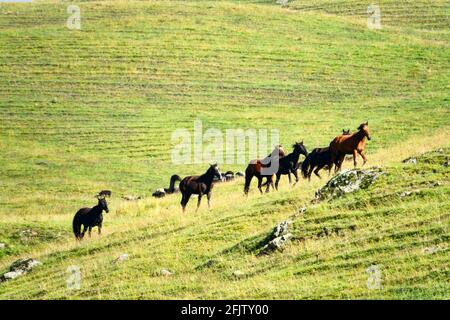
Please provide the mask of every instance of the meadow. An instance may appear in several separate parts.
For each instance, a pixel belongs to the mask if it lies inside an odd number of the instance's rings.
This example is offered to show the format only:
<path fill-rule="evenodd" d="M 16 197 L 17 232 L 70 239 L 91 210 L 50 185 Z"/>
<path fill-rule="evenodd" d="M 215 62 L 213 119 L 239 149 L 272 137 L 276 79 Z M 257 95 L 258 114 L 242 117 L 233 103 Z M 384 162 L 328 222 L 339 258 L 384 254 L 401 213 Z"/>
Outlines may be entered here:
<path fill-rule="evenodd" d="M 449 298 L 448 234 L 449 170 L 434 161 L 413 168 L 400 162 L 405 158 L 449 146 L 449 1 L 380 1 L 383 29 L 368 30 L 365 1 L 292 1 L 284 8 L 271 1 L 37 1 L 25 4 L 0 4 L 0 242 L 7 245 L 0 253 L 0 270 L 5 270 L 16 258 L 32 256 L 44 264 L 25 277 L 0 284 L 0 298 L 66 299 L 215 298 Z M 171 163 L 172 133 L 180 127 L 192 131 L 195 120 L 201 120 L 205 129 L 279 129 L 281 142 L 289 150 L 293 142 L 303 140 L 308 150 L 325 145 L 343 129 L 354 129 L 368 119 L 373 138 L 367 145 L 368 165 L 382 165 L 389 173 L 371 189 L 333 202 L 310 205 L 316 191 L 328 178 L 302 181 L 291 190 L 283 178 L 281 191 L 261 197 L 254 189 L 247 199 L 242 196 L 243 180 L 218 185 L 213 194 L 213 210 L 202 208 L 195 214 L 193 200 L 185 216 L 181 214 L 179 194 L 155 200 L 150 197 L 154 189 L 168 185 L 170 175 L 201 174 L 208 164 L 175 165 Z M 112 189 L 111 212 L 105 215 L 104 235 L 77 244 L 71 233 L 71 219 L 79 207 L 96 205 L 94 196 L 100 189 Z M 294 219 L 295 240 L 284 252 L 262 257 L 257 255 L 257 245 L 277 223 L 295 214 L 304 205 L 309 210 Z M 381 264 L 384 276 L 382 290 L 367 290 L 367 267 Z M 71 291 L 66 288 L 66 268 L 71 265 L 81 266 L 83 277 L 81 290 Z M 69 30 L 66 25 L 68 4 L 77 4 L 81 10 L 81 30 Z M 343 228 L 343 234 L 315 238 L 324 229 Z M 129 253 L 130 259 L 117 266 L 111 263 L 120 253 Z M 126 202 L 121 195 L 144 195 L 143 201 Z M 221 170 L 243 171 L 245 166 L 221 164 Z M 418 192 L 404 199 L 392 196 L 410 189 Z M 162 277 L 157 272 L 164 267 L 175 272 L 172 277 Z M 247 276 L 236 281 L 231 274 L 239 269 Z M 424 248 L 435 247 L 436 253 L 424 254 Z M 32 236 L 23 238 L 23 230 L 33 230 Z"/>

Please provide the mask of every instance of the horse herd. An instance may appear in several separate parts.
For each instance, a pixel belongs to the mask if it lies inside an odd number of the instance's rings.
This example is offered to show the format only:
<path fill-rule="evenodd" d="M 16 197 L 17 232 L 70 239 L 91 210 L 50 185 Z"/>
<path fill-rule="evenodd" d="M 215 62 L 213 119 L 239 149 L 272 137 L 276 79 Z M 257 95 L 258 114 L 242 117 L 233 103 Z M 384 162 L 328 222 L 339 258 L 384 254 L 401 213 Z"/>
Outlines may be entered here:
<path fill-rule="evenodd" d="M 244 195 L 248 194 L 251 182 L 254 176 L 258 179 L 258 189 L 263 194 L 262 187 L 266 186 L 265 192 L 269 192 L 271 188 L 277 190 L 281 175 L 288 175 L 289 183 L 292 184 L 291 173 L 295 178 L 295 184 L 299 181 L 298 170 L 301 169 L 302 176 L 310 180 L 312 173 L 320 178 L 319 171 L 326 168 L 329 174 L 334 165 L 336 173 L 341 169 L 345 156 L 349 154 L 353 156 L 354 167 L 356 167 L 358 154 L 363 158 L 363 166 L 367 161 L 364 151 L 366 143 L 366 139 L 371 140 L 368 122 L 360 124 L 355 133 L 343 130 L 342 134 L 335 137 L 330 143 L 328 147 L 316 148 L 308 153 L 302 141 L 294 143 L 292 152 L 286 155 L 283 145 L 277 145 L 269 157 L 250 161 L 245 171 Z M 183 213 L 192 195 L 197 195 L 197 211 L 201 203 L 202 197 L 206 195 L 209 208 L 214 181 L 221 180 L 229 174 L 222 175 L 217 164 L 212 164 L 204 174 L 197 176 L 188 176 L 182 179 L 176 175 L 171 176 L 170 186 L 160 191 L 166 193 L 173 193 L 179 190 L 182 194 L 181 205 Z M 103 218 L 102 211 L 109 212 L 106 197 L 111 197 L 111 191 L 104 190 L 97 194 L 98 204 L 92 208 L 81 208 L 75 215 L 73 221 L 73 231 L 77 240 L 81 240 L 87 230 L 90 237 L 93 227 L 97 226 L 99 235 L 101 233 Z M 273 161 L 278 161 L 275 172 L 270 170 Z M 304 162 L 299 162 L 301 154 L 305 156 Z M 175 181 L 180 181 L 178 190 L 175 187 Z M 266 180 L 264 184 L 262 182 L 264 178 Z M 155 192 L 154 196 L 158 197 Z"/>

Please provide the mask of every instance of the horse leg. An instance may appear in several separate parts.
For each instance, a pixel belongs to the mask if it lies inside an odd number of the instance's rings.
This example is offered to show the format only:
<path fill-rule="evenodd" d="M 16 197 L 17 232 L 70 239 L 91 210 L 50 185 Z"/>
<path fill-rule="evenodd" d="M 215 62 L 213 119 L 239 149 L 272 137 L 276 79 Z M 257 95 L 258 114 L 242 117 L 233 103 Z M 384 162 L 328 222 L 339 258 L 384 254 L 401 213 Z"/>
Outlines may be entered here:
<path fill-rule="evenodd" d="M 312 180 L 311 179 L 311 176 L 314 169 L 314 166 L 310 166 L 307 176 L 308 176 L 308 181 Z"/>
<path fill-rule="evenodd" d="M 321 179 L 321 175 L 320 177 L 319 172 L 323 167 L 324 166 L 318 166 L 314 171 L 314 173 L 317 177 Z"/>
<path fill-rule="evenodd" d="M 364 151 L 358 151 L 360 155 L 363 159 L 363 166 L 366 164 L 367 160 L 366 155 L 365 157 Z"/>
<path fill-rule="evenodd" d="M 247 174 L 245 175 L 245 179 L 244 194 L 247 195 L 248 195 L 250 184 L 253 177 L 253 175 L 251 174 Z"/>
<path fill-rule="evenodd" d="M 83 224 L 83 230 L 80 236 L 80 239 L 84 238 L 85 232 L 86 232 L 88 228 L 87 229 L 86 225 Z"/>
<path fill-rule="evenodd" d="M 191 194 L 189 193 L 185 194 L 183 194 L 181 202 L 182 210 L 184 213 L 185 211 L 185 209 L 188 202 L 190 198 Z"/>
<path fill-rule="evenodd" d="M 98 235 L 101 235 L 102 225 L 103 224 L 99 224 L 98 227 Z"/>
<path fill-rule="evenodd" d="M 196 211 L 197 212 L 200 206 L 201 202 L 202 195 L 200 192 L 198 196 L 198 201 Z"/>
<path fill-rule="evenodd" d="M 89 226 L 88 231 L 89 238 L 91 238 L 92 226 Z"/>
<path fill-rule="evenodd" d="M 357 164 L 357 160 L 356 162 L 357 156 L 357 150 L 355 150 L 357 149 L 353 150 L 353 156 L 354 166 L 356 169 Z"/>
<path fill-rule="evenodd" d="M 295 170 L 292 172 L 296 180 L 294 184 L 294 186 L 299 182 L 298 173 L 298 172 L 299 171 Z"/>
<path fill-rule="evenodd" d="M 289 185 L 292 186 L 291 172 L 289 169 L 288 174 Z"/>
<path fill-rule="evenodd" d="M 211 192 L 211 191 L 207 193 L 207 202 L 209 210 L 211 208 L 211 204 L 210 202 L 212 193 Z"/>
<path fill-rule="evenodd" d="M 262 187 L 262 176 L 258 176 L 258 188 L 261 194 L 263 193 L 262 189 L 261 185 Z"/>
<path fill-rule="evenodd" d="M 278 187 L 281 176 L 280 172 L 279 174 L 278 172 L 276 175 L 275 187 L 278 192 Z"/>
<path fill-rule="evenodd" d="M 272 190 L 275 190 L 275 188 L 273 180 L 273 176 L 271 176 L 271 183 L 270 184 L 272 188 Z"/>
<path fill-rule="evenodd" d="M 265 193 L 268 193 L 270 190 L 270 186 L 273 185 L 273 178 L 271 175 L 269 178 L 269 175 L 266 179 L 266 181 L 265 185 L 267 185 L 266 188 Z"/>

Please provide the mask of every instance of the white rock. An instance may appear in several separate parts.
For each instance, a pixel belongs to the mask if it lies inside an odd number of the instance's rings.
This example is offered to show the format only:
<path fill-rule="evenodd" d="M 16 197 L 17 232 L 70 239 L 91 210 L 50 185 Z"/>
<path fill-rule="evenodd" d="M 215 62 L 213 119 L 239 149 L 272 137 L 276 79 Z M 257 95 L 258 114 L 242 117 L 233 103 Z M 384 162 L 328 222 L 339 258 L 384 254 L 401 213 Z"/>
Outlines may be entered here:
<path fill-rule="evenodd" d="M 161 269 L 159 273 L 160 275 L 165 276 L 169 276 L 173 275 L 173 272 L 170 271 L 166 269 Z"/>
<path fill-rule="evenodd" d="M 125 253 L 126 254 L 122 254 L 113 261 L 113 263 L 118 263 L 123 261 L 128 260 L 129 256 L 129 255 Z"/>

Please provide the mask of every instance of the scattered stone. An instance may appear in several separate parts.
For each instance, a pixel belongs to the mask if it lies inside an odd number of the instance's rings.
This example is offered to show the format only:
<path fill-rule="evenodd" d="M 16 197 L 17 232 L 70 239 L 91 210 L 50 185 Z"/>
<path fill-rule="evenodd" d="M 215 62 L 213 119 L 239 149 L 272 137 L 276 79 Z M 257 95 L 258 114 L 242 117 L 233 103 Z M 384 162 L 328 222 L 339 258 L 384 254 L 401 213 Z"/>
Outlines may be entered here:
<path fill-rule="evenodd" d="M 20 259 L 15 261 L 10 267 L 10 271 L 4 274 L 0 277 L 0 280 L 3 281 L 11 280 L 26 274 L 32 270 L 35 267 L 41 264 L 42 263 L 38 261 L 30 258 L 26 259 Z"/>
<path fill-rule="evenodd" d="M 263 253 L 265 254 L 270 252 L 276 250 L 282 251 L 285 247 L 288 242 L 293 236 L 291 233 L 287 233 L 287 234 L 277 237 L 270 241 L 267 245 L 263 247 L 262 252 Z"/>
<path fill-rule="evenodd" d="M 445 167 L 449 167 L 450 165 L 450 159 L 446 161 L 443 165 Z"/>
<path fill-rule="evenodd" d="M 113 259 L 113 264 L 116 264 L 122 262 L 126 260 L 128 260 L 129 256 L 129 255 L 125 253 L 126 254 L 122 254 L 114 260 Z"/>
<path fill-rule="evenodd" d="M 165 196 L 166 194 L 165 190 L 163 189 L 165 188 L 160 188 L 158 189 L 151 195 L 156 198 L 161 198 Z"/>
<path fill-rule="evenodd" d="M 134 201 L 139 200 L 143 198 L 142 196 L 137 196 L 128 195 L 124 196 L 121 198 L 127 201 Z"/>
<path fill-rule="evenodd" d="M 3 243 L 0 243 L 0 250 L 7 248 L 5 247 L 7 246 Z"/>
<path fill-rule="evenodd" d="M 286 245 L 289 240 L 293 237 L 292 233 L 288 233 L 289 226 L 293 222 L 290 220 L 286 220 L 276 225 L 272 233 L 269 241 L 262 249 L 260 253 L 262 254 L 266 254 L 272 251 L 277 250 L 282 251 Z"/>
<path fill-rule="evenodd" d="M 245 275 L 242 271 L 238 270 L 234 271 L 232 275 L 236 278 L 239 279 L 239 278 L 243 278 Z"/>
<path fill-rule="evenodd" d="M 432 247 L 428 247 L 423 249 L 423 253 L 426 254 L 433 254 L 441 250 L 440 249 L 440 248 L 436 246 Z"/>
<path fill-rule="evenodd" d="M 49 166 L 49 163 L 48 162 L 43 160 L 38 160 L 40 161 L 36 161 L 36 165 L 45 166 Z"/>
<path fill-rule="evenodd" d="M 404 198 L 411 195 L 413 192 L 411 191 L 404 191 L 406 192 L 402 192 L 400 195 L 401 198 Z"/>
<path fill-rule="evenodd" d="M 19 232 L 19 235 L 22 241 L 27 241 L 34 237 L 35 237 L 39 234 L 37 232 L 31 229 L 27 229 Z"/>
<path fill-rule="evenodd" d="M 413 157 L 411 157 L 406 159 L 402 162 L 404 163 L 409 164 L 415 164 L 413 165 L 417 164 L 417 158 Z"/>
<path fill-rule="evenodd" d="M 368 188 L 371 184 L 375 182 L 379 176 L 383 174 L 382 170 L 378 167 L 374 167 L 366 170 L 359 169 L 355 169 L 345 170 L 340 173 L 329 180 L 325 186 L 320 189 L 316 192 L 316 200 L 319 201 L 329 198 L 335 198 L 340 197 L 348 193 L 359 191 L 360 189 L 364 189 Z"/>
<path fill-rule="evenodd" d="M 173 275 L 174 273 L 170 271 L 167 269 L 161 269 L 159 273 L 160 275 L 168 277 L 169 276 Z"/>

